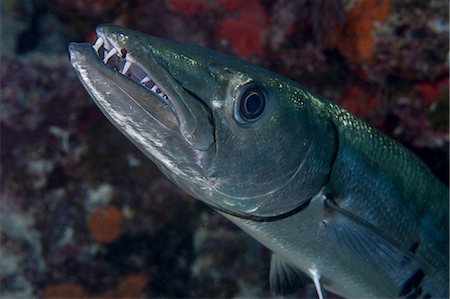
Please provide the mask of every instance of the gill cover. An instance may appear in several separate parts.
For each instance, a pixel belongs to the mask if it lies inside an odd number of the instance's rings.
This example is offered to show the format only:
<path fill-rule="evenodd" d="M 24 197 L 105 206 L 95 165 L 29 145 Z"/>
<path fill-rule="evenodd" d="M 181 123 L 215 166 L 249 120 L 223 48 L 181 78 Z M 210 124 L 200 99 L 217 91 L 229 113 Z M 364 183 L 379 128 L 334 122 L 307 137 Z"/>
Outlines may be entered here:
<path fill-rule="evenodd" d="M 213 196 L 215 204 L 226 209 L 242 213 L 239 217 L 256 220 L 267 221 L 271 218 L 276 219 L 302 207 L 326 184 L 334 155 L 336 151 L 335 132 L 332 127 L 321 120 L 312 118 L 312 112 L 303 93 L 293 85 L 285 84 L 273 73 L 233 60 L 234 63 L 219 66 L 217 61 L 209 65 L 210 74 L 217 79 L 224 91 L 220 102 L 212 110 L 215 125 L 216 151 L 210 169 L 209 180 L 214 183 L 215 194 Z M 318 122 L 322 122 L 322 128 L 316 129 Z M 329 147 L 325 149 L 320 147 L 322 142 Z"/>

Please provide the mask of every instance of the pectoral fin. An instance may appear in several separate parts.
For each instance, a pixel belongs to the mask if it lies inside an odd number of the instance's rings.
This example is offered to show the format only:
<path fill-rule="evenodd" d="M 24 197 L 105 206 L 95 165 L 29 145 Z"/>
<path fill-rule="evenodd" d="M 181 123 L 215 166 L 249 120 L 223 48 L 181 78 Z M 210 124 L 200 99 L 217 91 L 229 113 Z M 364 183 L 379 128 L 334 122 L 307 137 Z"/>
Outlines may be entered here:
<path fill-rule="evenodd" d="M 290 265 L 276 254 L 272 254 L 270 270 L 270 285 L 272 292 L 276 295 L 285 295 L 290 294 L 304 287 L 309 284 L 313 284 L 311 278 L 300 270 Z"/>
<path fill-rule="evenodd" d="M 331 199 L 325 199 L 325 207 L 330 213 L 330 217 L 324 220 L 326 233 L 332 242 L 341 251 L 371 263 L 375 267 L 380 268 L 400 285 L 406 281 L 416 273 L 426 268 L 430 270 L 432 266 L 401 246 L 394 240 L 379 229 L 365 220 L 350 212 L 337 206 Z"/>

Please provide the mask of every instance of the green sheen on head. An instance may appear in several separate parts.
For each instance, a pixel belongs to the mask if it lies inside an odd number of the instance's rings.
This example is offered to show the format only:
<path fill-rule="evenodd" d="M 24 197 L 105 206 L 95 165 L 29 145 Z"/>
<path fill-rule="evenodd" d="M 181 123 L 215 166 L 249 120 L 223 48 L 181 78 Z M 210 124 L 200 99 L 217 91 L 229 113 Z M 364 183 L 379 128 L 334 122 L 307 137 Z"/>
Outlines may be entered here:
<path fill-rule="evenodd" d="M 166 175 L 188 192 L 214 206 L 239 215 L 274 216 L 289 212 L 302 204 L 319 191 L 326 181 L 333 153 L 319 148 L 315 140 L 325 137 L 333 147 L 333 133 L 329 126 L 313 126 L 322 120 L 313 117 L 307 93 L 295 83 L 263 69 L 233 57 L 202 48 L 164 40 L 112 25 L 103 25 L 96 30 L 99 38 L 94 48 L 85 44 L 70 44 L 71 61 L 84 85 L 100 108 L 115 126 L 155 162 Z M 117 70 L 111 68 L 111 59 L 115 59 L 114 66 Z M 298 197 L 284 196 L 286 194 L 298 194 Z"/>

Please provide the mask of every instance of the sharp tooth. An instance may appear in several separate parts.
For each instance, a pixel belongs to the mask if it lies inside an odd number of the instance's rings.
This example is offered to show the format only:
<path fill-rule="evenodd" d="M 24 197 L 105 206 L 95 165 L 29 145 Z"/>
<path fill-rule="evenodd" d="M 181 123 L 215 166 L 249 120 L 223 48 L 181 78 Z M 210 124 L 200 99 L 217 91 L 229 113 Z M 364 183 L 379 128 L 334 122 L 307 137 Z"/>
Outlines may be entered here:
<path fill-rule="evenodd" d="M 127 53 L 126 55 L 126 59 L 135 64 L 137 64 L 137 62 L 131 55 Z"/>
<path fill-rule="evenodd" d="M 103 60 L 104 63 L 107 63 L 110 58 L 118 53 L 118 50 L 115 48 L 111 49 L 111 50 Z"/>
<path fill-rule="evenodd" d="M 150 77 L 148 76 L 144 77 L 140 82 L 141 83 L 145 83 L 150 81 Z"/>
<path fill-rule="evenodd" d="M 93 47 L 96 51 L 97 53 L 102 45 L 103 45 L 104 41 L 102 37 L 98 37 L 94 45 L 93 46 Z"/>
<path fill-rule="evenodd" d="M 126 61 L 124 66 L 121 72 L 121 73 L 125 75 L 128 71 L 130 68 L 132 64 L 131 62 L 127 61 Z"/>
<path fill-rule="evenodd" d="M 105 37 L 104 40 L 104 48 L 109 51 L 111 49 L 111 45 L 107 39 Z"/>

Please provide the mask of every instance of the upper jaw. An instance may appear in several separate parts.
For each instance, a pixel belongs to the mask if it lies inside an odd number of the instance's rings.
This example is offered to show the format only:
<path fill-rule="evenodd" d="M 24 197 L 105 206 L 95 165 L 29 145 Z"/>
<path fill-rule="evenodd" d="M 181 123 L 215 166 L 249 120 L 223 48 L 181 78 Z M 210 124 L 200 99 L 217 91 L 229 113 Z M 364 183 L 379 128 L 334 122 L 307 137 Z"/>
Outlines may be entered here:
<path fill-rule="evenodd" d="M 97 28 L 98 39 L 93 46 L 105 63 L 115 66 L 120 73 L 139 83 L 166 105 L 176 117 L 179 131 L 187 143 L 197 150 L 206 151 L 214 142 L 213 125 L 210 121 L 210 112 L 204 103 L 198 98 L 194 98 L 192 94 L 186 91 L 164 66 L 159 63 L 162 58 L 157 54 L 163 51 L 174 51 L 178 50 L 170 47 L 171 42 L 143 34 L 121 27 L 113 25 L 102 25 Z"/>

